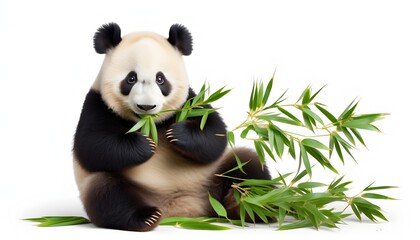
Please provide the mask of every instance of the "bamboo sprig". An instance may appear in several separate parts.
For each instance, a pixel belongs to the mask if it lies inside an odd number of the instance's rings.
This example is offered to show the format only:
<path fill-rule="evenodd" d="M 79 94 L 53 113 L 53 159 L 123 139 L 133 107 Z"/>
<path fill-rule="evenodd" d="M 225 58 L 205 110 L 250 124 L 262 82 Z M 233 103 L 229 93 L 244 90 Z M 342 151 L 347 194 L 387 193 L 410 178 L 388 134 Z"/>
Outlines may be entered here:
<path fill-rule="evenodd" d="M 239 136 L 244 139 L 252 140 L 256 151 L 263 165 L 267 158 L 275 160 L 283 157 L 286 151 L 293 158 L 299 161 L 297 172 L 301 171 L 299 167 L 303 165 L 311 178 L 312 174 L 311 159 L 315 160 L 324 167 L 338 174 L 338 172 L 331 162 L 334 151 L 344 164 L 344 155 L 343 150 L 354 159 L 351 151 L 357 148 L 356 142 L 366 146 L 362 136 L 359 130 L 381 131 L 373 123 L 384 118 L 388 113 L 360 114 L 355 114 L 355 110 L 359 102 L 354 100 L 347 107 L 337 118 L 328 111 L 325 104 L 315 101 L 315 99 L 325 86 L 321 88 L 313 94 L 311 87 L 307 87 L 294 104 L 284 104 L 286 91 L 272 103 L 268 105 L 268 100 L 272 89 L 274 76 L 273 76 L 265 88 L 263 82 L 255 82 L 251 92 L 247 119 L 227 133 L 229 145 L 233 148 L 235 141 L 235 132 L 240 131 Z M 250 132 L 259 137 L 253 138 L 248 137 Z M 289 128 L 298 128 L 299 133 Z M 299 112 L 300 117 L 291 111 Z"/>

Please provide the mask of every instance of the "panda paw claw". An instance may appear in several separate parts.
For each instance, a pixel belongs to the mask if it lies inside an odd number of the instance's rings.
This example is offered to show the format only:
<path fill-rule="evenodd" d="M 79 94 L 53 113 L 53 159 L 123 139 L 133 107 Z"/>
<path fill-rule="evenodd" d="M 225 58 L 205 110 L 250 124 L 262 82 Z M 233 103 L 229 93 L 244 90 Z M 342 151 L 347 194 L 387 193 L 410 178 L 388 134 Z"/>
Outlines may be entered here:
<path fill-rule="evenodd" d="M 178 139 L 174 138 L 173 133 L 173 129 L 171 128 L 167 130 L 165 136 L 166 134 L 166 136 L 170 143 L 171 142 L 175 142 L 179 141 Z"/>
<path fill-rule="evenodd" d="M 148 136 L 144 135 L 147 140 L 149 144 L 149 146 L 151 150 L 152 153 L 155 153 L 157 147 L 155 142 Z"/>
<path fill-rule="evenodd" d="M 156 210 L 153 214 L 149 215 L 151 216 L 149 217 L 145 220 L 144 219 L 144 223 L 150 227 L 155 227 L 159 221 L 161 216 L 163 215 L 159 212 L 161 211 Z"/>

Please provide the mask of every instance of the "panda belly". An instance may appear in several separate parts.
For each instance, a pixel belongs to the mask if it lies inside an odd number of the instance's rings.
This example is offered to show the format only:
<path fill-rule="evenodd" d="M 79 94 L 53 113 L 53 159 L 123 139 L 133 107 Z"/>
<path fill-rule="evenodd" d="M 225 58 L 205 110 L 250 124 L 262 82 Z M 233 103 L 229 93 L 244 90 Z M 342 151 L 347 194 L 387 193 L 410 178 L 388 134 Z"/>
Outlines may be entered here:
<path fill-rule="evenodd" d="M 213 175 L 220 163 L 220 160 L 214 162 L 206 165 L 194 163 L 184 158 L 168 146 L 163 146 L 160 144 L 154 156 L 146 162 L 140 165 L 126 169 L 123 173 L 127 178 L 144 188 L 148 189 L 150 197 L 148 200 L 150 204 L 159 207 L 164 216 L 185 216 L 192 217 L 203 216 L 207 214 L 209 210 L 208 197 L 208 187 Z"/>

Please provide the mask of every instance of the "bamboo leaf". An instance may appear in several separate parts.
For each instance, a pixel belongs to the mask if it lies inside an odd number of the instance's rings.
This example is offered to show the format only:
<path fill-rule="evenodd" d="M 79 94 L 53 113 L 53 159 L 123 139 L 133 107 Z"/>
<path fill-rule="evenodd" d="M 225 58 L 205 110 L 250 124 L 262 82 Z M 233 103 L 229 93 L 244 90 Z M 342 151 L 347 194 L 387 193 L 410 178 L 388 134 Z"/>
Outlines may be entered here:
<path fill-rule="evenodd" d="M 329 150 L 329 148 L 322 143 L 314 139 L 308 138 L 304 139 L 303 139 L 301 143 L 306 146 L 312 147 L 313 148 L 325 150 Z"/>
<path fill-rule="evenodd" d="M 158 135 L 157 128 L 154 121 L 152 117 L 150 117 L 149 121 L 150 127 L 150 131 L 152 140 L 157 144 L 158 144 Z"/>
<path fill-rule="evenodd" d="M 356 102 L 353 106 L 353 102 L 354 103 L 356 99 L 354 99 L 347 107 L 342 113 L 339 117 L 339 119 L 346 119 L 351 116 L 357 106 L 359 102 Z"/>
<path fill-rule="evenodd" d="M 302 144 L 300 144 L 300 150 L 301 158 L 304 164 L 306 170 L 310 178 L 312 175 L 312 170 L 309 160 L 309 156 L 308 158 L 307 152 L 304 145 Z"/>
<path fill-rule="evenodd" d="M 275 161 L 276 160 L 273 153 L 272 152 L 265 142 L 261 141 L 260 143 L 263 148 L 265 151 L 270 157 L 272 159 Z"/>
<path fill-rule="evenodd" d="M 272 87 L 273 83 L 273 79 L 272 77 L 268 84 L 265 90 L 264 97 L 263 95 L 262 105 L 265 105 L 266 104 L 271 92 Z"/>
<path fill-rule="evenodd" d="M 288 111 L 283 108 L 279 106 L 278 105 L 277 109 L 284 114 L 297 123 L 298 123 L 299 126 L 303 126 L 304 124 L 296 117 Z"/>
<path fill-rule="evenodd" d="M 314 95 L 311 96 L 313 97 L 310 97 L 309 102 L 312 102 L 319 93 L 324 89 L 326 85 L 325 85 L 319 89 Z"/>
<path fill-rule="evenodd" d="M 90 223 L 91 222 L 87 219 L 83 217 L 75 216 L 45 216 L 41 218 L 32 218 L 22 219 L 24 220 L 36 222 L 40 223 L 36 226 L 43 227 L 49 227 L 66 226 L 84 224 Z"/>
<path fill-rule="evenodd" d="M 357 129 L 350 129 L 352 132 L 356 137 L 359 141 L 360 143 L 366 147 L 366 144 L 365 144 L 363 139 L 361 135 L 358 131 Z"/>
<path fill-rule="evenodd" d="M 214 198 L 209 194 L 208 195 L 209 201 L 212 207 L 218 215 L 223 217 L 227 218 L 227 212 L 223 205 L 217 200 Z"/>
<path fill-rule="evenodd" d="M 235 145 L 235 136 L 233 132 L 232 131 L 228 131 L 227 134 L 227 138 L 228 142 L 232 144 L 233 145 Z"/>
<path fill-rule="evenodd" d="M 354 145 L 355 145 L 355 141 L 353 137 L 346 127 L 342 127 L 341 129 L 349 141 Z"/>
<path fill-rule="evenodd" d="M 313 225 L 309 219 L 305 219 L 303 220 L 299 220 L 291 223 L 285 224 L 279 227 L 279 230 L 289 230 L 293 229 L 309 227 Z"/>
<path fill-rule="evenodd" d="M 181 222 L 174 226 L 186 229 L 195 230 L 231 230 L 231 228 L 217 225 L 206 222 Z"/>
<path fill-rule="evenodd" d="M 298 184 L 298 186 L 296 187 L 304 189 L 310 188 L 314 188 L 327 186 L 326 184 L 319 182 L 305 182 Z"/>
<path fill-rule="evenodd" d="M 365 193 L 361 195 L 361 197 L 366 198 L 376 199 L 391 200 L 395 200 L 397 199 L 393 198 L 383 195 L 374 193 Z"/>
<path fill-rule="evenodd" d="M 209 111 L 206 111 L 202 117 L 200 124 L 200 129 L 203 131 L 204 128 L 207 120 L 208 119 Z"/>
<path fill-rule="evenodd" d="M 359 210 L 355 204 L 353 203 L 351 204 L 350 205 L 354 213 L 359 220 L 360 221 L 362 221 L 361 215 Z"/>
<path fill-rule="evenodd" d="M 262 166 L 264 165 L 265 159 L 265 155 L 262 147 L 260 142 L 258 141 L 254 141 L 255 151 L 256 149 L 257 155 L 258 155 Z"/>
<path fill-rule="evenodd" d="M 294 141 L 292 137 L 290 137 L 289 146 L 289 152 L 291 156 L 295 159 L 296 159 L 296 155 L 295 150 Z"/>
<path fill-rule="evenodd" d="M 324 108 L 320 106 L 321 105 L 317 103 L 316 105 L 315 103 L 315 105 L 322 114 L 323 112 L 324 116 L 325 116 L 333 123 L 337 123 L 338 121 L 333 115 Z"/>
<path fill-rule="evenodd" d="M 141 118 L 131 129 L 126 132 L 126 134 L 138 131 L 140 129 L 144 126 L 147 121 L 147 119 L 145 118 Z"/>
<path fill-rule="evenodd" d="M 316 113 L 309 109 L 311 108 L 308 107 L 303 107 L 302 110 L 312 118 L 319 122 L 319 123 L 324 124 L 322 120 Z"/>

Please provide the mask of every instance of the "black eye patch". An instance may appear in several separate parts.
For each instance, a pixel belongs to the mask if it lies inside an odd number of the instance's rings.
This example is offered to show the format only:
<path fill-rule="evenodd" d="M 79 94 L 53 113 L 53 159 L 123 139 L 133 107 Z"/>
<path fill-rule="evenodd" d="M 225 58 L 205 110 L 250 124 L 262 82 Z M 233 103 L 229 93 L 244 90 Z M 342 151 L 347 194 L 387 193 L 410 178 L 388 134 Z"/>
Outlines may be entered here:
<path fill-rule="evenodd" d="M 168 96 L 171 90 L 171 85 L 162 72 L 158 72 L 156 75 L 156 83 L 159 87 L 161 91 L 164 96 Z"/>
<path fill-rule="evenodd" d="M 128 73 L 124 80 L 121 81 L 120 86 L 120 90 L 121 94 L 125 95 L 125 96 L 129 95 L 130 92 L 132 88 L 137 81 L 137 76 L 136 72 L 132 71 Z"/>

